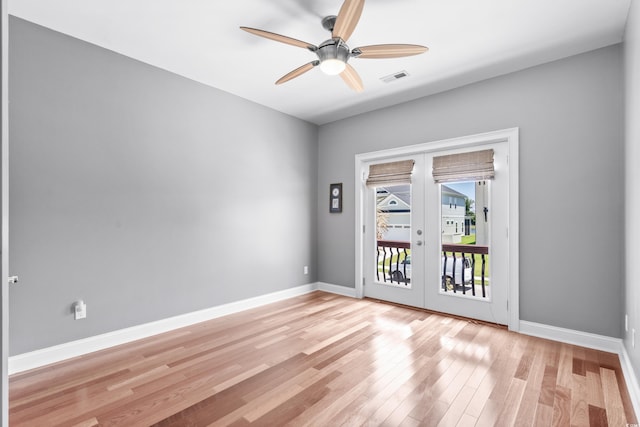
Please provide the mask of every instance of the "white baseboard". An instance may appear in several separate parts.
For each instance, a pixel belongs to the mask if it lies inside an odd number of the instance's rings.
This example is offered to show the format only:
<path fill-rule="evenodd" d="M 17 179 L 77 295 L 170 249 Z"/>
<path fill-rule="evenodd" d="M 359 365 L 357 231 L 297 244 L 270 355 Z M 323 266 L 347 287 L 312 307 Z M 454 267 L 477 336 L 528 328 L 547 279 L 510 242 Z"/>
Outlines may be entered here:
<path fill-rule="evenodd" d="M 356 298 L 356 292 L 355 288 L 351 288 L 322 282 L 317 282 L 317 289 L 323 291 L 340 295 L 349 297 Z"/>
<path fill-rule="evenodd" d="M 621 339 L 578 331 L 521 320 L 519 332 L 523 334 L 552 340 L 608 352 L 619 354 L 622 347 L 622 341 Z"/>
<path fill-rule="evenodd" d="M 632 364 L 628 353 L 625 346 L 622 344 L 619 355 L 622 369 L 625 380 L 636 415 L 636 416 L 640 416 L 640 386 L 638 382 L 637 376 Z"/>
<path fill-rule="evenodd" d="M 636 415 L 640 415 L 640 388 L 636 374 L 622 339 L 610 337 L 578 331 L 567 329 L 525 321 L 520 321 L 520 333 L 589 348 L 618 354 L 623 374 Z"/>
<path fill-rule="evenodd" d="M 26 353 L 9 357 L 8 364 L 8 371 L 9 375 L 39 367 L 133 341 L 194 324 L 227 315 L 312 292 L 318 289 L 318 284 L 314 283 L 218 306 L 148 323 L 74 341 Z"/>

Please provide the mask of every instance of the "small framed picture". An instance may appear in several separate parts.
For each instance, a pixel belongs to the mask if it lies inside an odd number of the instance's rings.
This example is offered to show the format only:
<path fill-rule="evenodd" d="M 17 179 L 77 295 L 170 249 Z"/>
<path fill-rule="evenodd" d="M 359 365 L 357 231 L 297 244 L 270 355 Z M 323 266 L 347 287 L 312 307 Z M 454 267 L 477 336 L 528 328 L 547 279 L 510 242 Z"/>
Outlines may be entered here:
<path fill-rule="evenodd" d="M 342 183 L 335 183 L 330 185 L 330 213 L 342 213 Z"/>

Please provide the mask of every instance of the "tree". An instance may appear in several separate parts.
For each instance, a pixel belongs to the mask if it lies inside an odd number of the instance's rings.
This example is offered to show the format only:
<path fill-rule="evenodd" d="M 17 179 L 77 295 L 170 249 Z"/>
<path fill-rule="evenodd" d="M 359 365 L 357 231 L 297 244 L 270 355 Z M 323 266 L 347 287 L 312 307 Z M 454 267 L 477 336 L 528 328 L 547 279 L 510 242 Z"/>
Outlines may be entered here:
<path fill-rule="evenodd" d="M 388 224 L 389 216 L 388 212 L 383 211 L 379 206 L 376 206 L 376 240 L 382 240 L 384 235 L 388 229 Z M 379 203 L 380 199 L 376 202 Z"/>
<path fill-rule="evenodd" d="M 467 197 L 465 197 L 465 216 L 470 219 L 472 224 L 475 224 L 476 220 L 476 215 L 474 207 L 475 201 Z"/>

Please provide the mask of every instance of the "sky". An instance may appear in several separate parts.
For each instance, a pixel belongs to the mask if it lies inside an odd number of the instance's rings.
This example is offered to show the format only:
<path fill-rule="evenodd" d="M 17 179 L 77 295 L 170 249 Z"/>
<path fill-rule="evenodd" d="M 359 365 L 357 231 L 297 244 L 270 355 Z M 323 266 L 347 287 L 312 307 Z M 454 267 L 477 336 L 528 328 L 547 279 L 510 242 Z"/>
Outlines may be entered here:
<path fill-rule="evenodd" d="M 475 201 L 476 198 L 475 193 L 475 181 L 467 181 L 469 182 L 449 183 L 445 184 L 451 188 L 464 194 L 470 199 Z"/>

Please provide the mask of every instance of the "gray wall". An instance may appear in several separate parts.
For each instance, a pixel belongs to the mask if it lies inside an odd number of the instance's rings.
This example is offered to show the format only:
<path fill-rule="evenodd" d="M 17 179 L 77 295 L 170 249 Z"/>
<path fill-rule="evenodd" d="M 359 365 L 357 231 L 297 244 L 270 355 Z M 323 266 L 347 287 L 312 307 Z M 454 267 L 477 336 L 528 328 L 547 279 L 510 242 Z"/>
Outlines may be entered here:
<path fill-rule="evenodd" d="M 640 313 L 639 309 L 640 301 L 640 223 L 637 218 L 640 210 L 640 144 L 640 4 L 636 1 L 631 4 L 625 37 L 625 118 L 626 198 L 626 216 L 625 220 L 626 240 L 626 267 L 625 310 L 629 317 L 629 332 L 625 332 L 625 345 L 637 375 L 640 374 L 640 345 L 633 347 L 631 341 L 631 329 L 637 329 L 636 342 L 640 337 Z"/>
<path fill-rule="evenodd" d="M 10 350 L 12 355 L 316 281 L 317 165 L 318 127 L 242 99 L 18 19 L 10 20 L 10 270 L 20 276 L 21 283 L 10 290 Z M 88 319 L 74 322 L 69 306 L 80 297 L 88 304 Z M 303 265 L 310 265 L 310 275 L 303 275 Z"/>
<path fill-rule="evenodd" d="M 361 153 L 514 127 L 520 127 L 520 319 L 566 328 L 617 337 L 621 336 L 620 314 L 622 310 L 624 217 L 622 56 L 621 47 L 616 45 L 392 107 L 321 126 L 319 144 L 319 234 L 319 281 L 354 288 L 354 155 Z M 344 211 L 341 215 L 329 214 L 326 205 L 328 187 L 331 182 L 344 182 Z"/>

